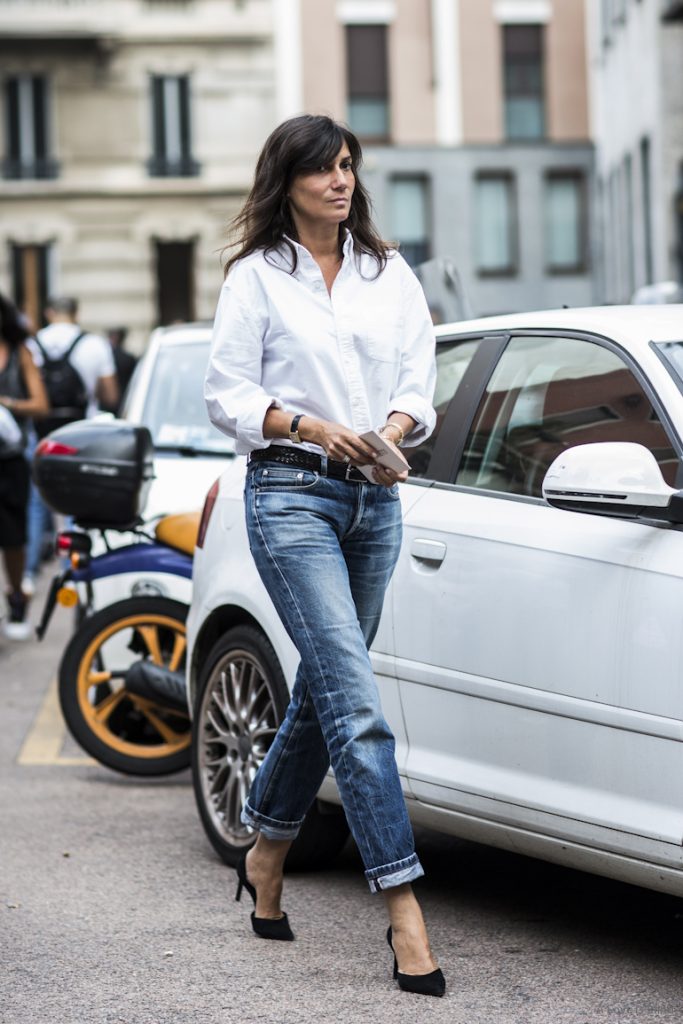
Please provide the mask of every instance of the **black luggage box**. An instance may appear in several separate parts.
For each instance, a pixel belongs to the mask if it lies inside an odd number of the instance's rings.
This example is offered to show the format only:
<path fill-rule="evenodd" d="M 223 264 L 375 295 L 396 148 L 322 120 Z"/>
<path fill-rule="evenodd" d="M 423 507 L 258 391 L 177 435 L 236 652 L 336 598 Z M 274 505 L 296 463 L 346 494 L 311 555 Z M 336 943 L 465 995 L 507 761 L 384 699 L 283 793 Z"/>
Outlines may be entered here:
<path fill-rule="evenodd" d="M 59 513 L 72 516 L 83 527 L 107 527 L 119 529 L 133 525 L 139 521 L 153 477 L 153 444 L 150 432 L 146 427 L 133 425 L 121 420 L 80 420 L 49 433 L 37 446 L 33 461 L 34 480 L 46 504 Z"/>

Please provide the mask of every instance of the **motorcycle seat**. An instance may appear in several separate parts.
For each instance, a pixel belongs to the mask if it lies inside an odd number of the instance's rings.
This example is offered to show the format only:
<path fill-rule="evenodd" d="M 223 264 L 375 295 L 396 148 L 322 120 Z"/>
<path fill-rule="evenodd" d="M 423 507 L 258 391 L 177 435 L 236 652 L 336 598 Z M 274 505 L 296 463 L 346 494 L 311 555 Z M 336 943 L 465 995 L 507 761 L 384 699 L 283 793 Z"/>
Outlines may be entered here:
<path fill-rule="evenodd" d="M 201 513 L 197 511 L 192 513 L 184 513 L 165 516 L 160 520 L 155 529 L 155 537 L 161 543 L 192 556 L 196 543 Z"/>

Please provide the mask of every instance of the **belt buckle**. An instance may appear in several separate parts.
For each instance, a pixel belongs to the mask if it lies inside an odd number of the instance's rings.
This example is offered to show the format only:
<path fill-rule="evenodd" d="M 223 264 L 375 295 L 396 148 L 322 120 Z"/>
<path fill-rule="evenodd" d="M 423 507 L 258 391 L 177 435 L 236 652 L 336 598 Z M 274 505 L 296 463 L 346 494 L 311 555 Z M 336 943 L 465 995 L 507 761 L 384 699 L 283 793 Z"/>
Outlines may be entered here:
<path fill-rule="evenodd" d="M 349 475 L 354 470 L 358 469 L 349 462 L 346 466 L 344 479 L 347 481 L 352 481 L 355 479 Z"/>

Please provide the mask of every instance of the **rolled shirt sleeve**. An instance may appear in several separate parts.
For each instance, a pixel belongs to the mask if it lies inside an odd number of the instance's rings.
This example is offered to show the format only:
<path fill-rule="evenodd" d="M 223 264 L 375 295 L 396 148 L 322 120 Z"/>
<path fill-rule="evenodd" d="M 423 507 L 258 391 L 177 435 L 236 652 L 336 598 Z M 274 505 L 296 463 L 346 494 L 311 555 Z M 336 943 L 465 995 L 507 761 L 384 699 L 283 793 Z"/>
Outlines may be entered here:
<path fill-rule="evenodd" d="M 403 294 L 403 331 L 400 370 L 397 383 L 391 397 L 388 413 L 394 411 L 403 413 L 413 418 L 417 424 L 403 442 L 404 447 L 416 446 L 428 438 L 435 426 L 436 414 L 432 404 L 436 381 L 435 338 L 432 320 L 422 288 L 414 274 L 407 267 L 406 282 Z"/>
<path fill-rule="evenodd" d="M 263 437 L 263 424 L 267 410 L 273 406 L 283 408 L 282 403 L 274 396 L 268 394 L 261 384 L 264 334 L 267 328 L 266 317 L 248 304 L 227 281 L 221 290 L 214 323 L 211 350 L 204 388 L 204 395 L 210 420 L 220 430 L 236 440 L 237 454 L 244 454 L 254 449 L 267 447 L 272 441 Z"/>

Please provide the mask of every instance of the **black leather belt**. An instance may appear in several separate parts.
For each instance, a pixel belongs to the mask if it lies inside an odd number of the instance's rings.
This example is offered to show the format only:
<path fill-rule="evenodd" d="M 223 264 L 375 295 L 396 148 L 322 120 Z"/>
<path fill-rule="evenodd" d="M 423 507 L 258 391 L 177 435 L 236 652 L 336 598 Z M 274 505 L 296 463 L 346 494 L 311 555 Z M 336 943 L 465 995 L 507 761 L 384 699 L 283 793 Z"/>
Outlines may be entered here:
<path fill-rule="evenodd" d="M 292 447 L 277 445 L 272 445 L 265 449 L 256 449 L 250 453 L 249 462 L 269 461 L 313 471 L 327 477 L 355 482 L 368 483 L 367 479 L 362 472 L 355 467 L 342 461 L 327 459 L 325 469 L 322 457 L 314 453 Z"/>

